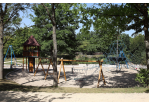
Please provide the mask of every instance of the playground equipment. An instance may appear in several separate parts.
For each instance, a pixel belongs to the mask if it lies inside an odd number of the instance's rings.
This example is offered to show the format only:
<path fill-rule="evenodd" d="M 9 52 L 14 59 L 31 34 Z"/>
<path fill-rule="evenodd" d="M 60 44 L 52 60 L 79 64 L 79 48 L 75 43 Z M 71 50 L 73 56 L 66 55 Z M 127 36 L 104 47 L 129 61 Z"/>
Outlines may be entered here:
<path fill-rule="evenodd" d="M 14 52 L 12 45 L 9 45 L 9 46 L 6 53 L 4 60 L 5 62 L 5 59 L 9 50 L 10 47 L 11 57 L 11 66 L 12 64 L 12 53 L 13 53 L 15 61 L 15 65 L 17 65 L 18 67 L 16 60 Z"/>
<path fill-rule="evenodd" d="M 28 59 L 28 71 L 31 72 L 35 72 L 35 58 L 38 58 L 40 54 L 39 47 L 40 46 L 41 46 L 32 35 L 31 35 L 27 41 L 23 44 L 23 71 L 24 69 L 24 57 L 26 57 L 26 71 L 27 69 L 27 57 Z"/>
<path fill-rule="evenodd" d="M 43 71 L 45 75 L 45 80 L 48 74 L 49 75 L 53 75 L 53 73 L 48 73 L 50 67 L 50 63 L 53 67 L 52 58 L 48 58 L 40 57 L 39 45 L 40 46 L 41 46 L 36 40 L 33 36 L 30 36 L 28 40 L 23 44 L 23 71 L 24 69 L 24 57 L 26 57 L 26 71 L 27 69 L 27 57 L 28 59 L 28 72 L 34 72 L 34 77 L 38 69 L 39 72 L 38 68 L 41 63 L 42 69 L 41 71 Z M 47 72 L 46 74 L 45 71 L 41 61 L 41 59 L 49 59 L 50 61 Z M 37 67 L 35 71 L 35 58 L 39 58 L 39 62 Z"/>
<path fill-rule="evenodd" d="M 50 63 L 51 64 L 53 68 L 52 58 L 41 58 L 40 56 L 39 61 L 39 62 L 35 72 L 34 75 L 34 77 L 38 69 L 39 72 L 38 68 L 41 63 L 42 69 L 41 71 L 43 71 L 45 75 L 45 79 L 46 81 L 46 77 L 49 75 L 53 75 L 53 73 L 48 73 L 50 67 Z M 50 61 L 49 65 L 48 66 L 47 73 L 45 73 L 44 68 L 42 64 L 41 59 L 49 59 Z"/>
<path fill-rule="evenodd" d="M 88 78 L 98 71 L 99 71 L 99 65 L 97 64 L 85 64 L 87 65 L 82 67 L 84 68 L 80 69 L 77 69 L 73 67 L 73 69 L 72 67 L 73 73 L 80 72 L 82 73 L 83 71 L 83 75 L 80 75 L 80 74 L 76 76 L 77 77 L 73 79 L 76 80 L 82 81 L 87 79 Z M 90 76 L 87 76 L 89 71 L 93 71 L 90 75 Z"/>
<path fill-rule="evenodd" d="M 64 77 L 66 82 L 66 77 L 64 65 L 63 61 L 67 61 L 78 62 L 98 62 L 99 63 L 99 67 L 100 67 L 98 80 L 97 87 L 99 87 L 100 77 L 102 73 L 103 82 L 106 86 L 105 80 L 102 69 L 102 66 L 103 60 L 99 61 L 100 60 L 96 61 L 92 61 L 82 60 L 72 60 L 62 59 L 62 58 L 58 61 L 61 61 L 60 68 L 58 76 L 58 82 L 59 84 L 59 79 L 60 77 Z M 60 76 L 61 68 L 62 67 L 63 67 L 63 71 L 64 75 L 62 76 Z"/>
<path fill-rule="evenodd" d="M 119 67 L 119 71 L 121 69 L 123 63 L 124 64 L 125 64 L 127 69 L 131 68 L 130 67 L 129 63 L 130 65 L 130 60 L 129 60 L 132 56 L 133 58 L 133 55 L 127 51 L 127 55 L 124 51 L 126 49 L 126 45 L 124 44 L 122 40 L 116 40 L 114 41 L 113 42 L 110 46 L 109 49 L 110 47 L 110 53 L 108 53 L 106 58 L 105 61 L 106 62 L 110 62 L 108 63 L 112 64 L 116 63 L 116 68 L 118 71 L 118 65 Z M 136 68 L 134 67 L 130 66 L 133 68 Z M 117 45 L 117 49 L 116 47 Z M 128 57 L 129 55 L 129 59 Z M 121 63 L 121 67 L 120 66 Z"/>

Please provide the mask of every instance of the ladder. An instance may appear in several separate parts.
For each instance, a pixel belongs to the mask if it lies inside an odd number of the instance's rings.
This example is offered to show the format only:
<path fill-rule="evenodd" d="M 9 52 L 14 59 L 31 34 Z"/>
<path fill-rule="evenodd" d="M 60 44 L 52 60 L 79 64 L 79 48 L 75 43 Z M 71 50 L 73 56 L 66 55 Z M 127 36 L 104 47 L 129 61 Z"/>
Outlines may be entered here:
<path fill-rule="evenodd" d="M 5 59 L 9 50 L 10 47 L 11 55 L 11 66 L 12 64 L 12 51 L 15 59 L 15 62 L 16 60 L 15 55 L 13 50 L 12 45 L 9 45 L 9 46 L 6 53 L 4 60 L 5 62 Z M 17 63 L 17 61 L 16 64 L 18 67 Z"/>

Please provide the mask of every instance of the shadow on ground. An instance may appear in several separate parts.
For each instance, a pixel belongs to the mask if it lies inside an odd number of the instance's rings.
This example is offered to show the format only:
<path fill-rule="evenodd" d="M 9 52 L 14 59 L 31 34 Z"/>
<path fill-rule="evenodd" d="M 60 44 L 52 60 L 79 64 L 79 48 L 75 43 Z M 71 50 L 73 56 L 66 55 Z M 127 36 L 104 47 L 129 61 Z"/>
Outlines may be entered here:
<path fill-rule="evenodd" d="M 105 72 L 104 74 L 104 78 L 105 78 L 106 85 L 105 86 L 102 79 L 102 75 L 101 74 L 100 84 L 99 86 L 103 88 L 128 88 L 133 87 L 140 86 L 140 83 L 139 83 L 135 81 L 136 75 L 136 73 L 130 73 L 126 71 L 107 71 L 112 73 L 110 74 L 113 74 L 113 76 L 110 75 L 109 77 L 108 73 Z M 81 88 L 86 86 L 90 86 L 94 84 L 97 84 L 98 78 L 99 75 L 97 74 L 95 75 L 88 75 L 84 77 L 86 78 L 80 78 L 76 81 L 74 85 L 79 85 L 80 87 Z M 75 78 L 77 74 L 75 75 L 76 74 L 72 74 L 72 72 L 66 72 L 66 76 L 67 80 L 68 81 Z M 60 77 L 63 78 L 64 80 L 64 77 Z"/>
<path fill-rule="evenodd" d="M 135 81 L 136 75 L 136 73 L 130 73 L 127 71 L 107 71 L 109 72 L 104 72 L 104 75 L 106 84 L 105 86 L 102 80 L 102 75 L 101 77 L 99 87 L 102 88 L 125 88 L 134 87 L 140 85 L 139 83 Z M 81 73 L 73 73 L 70 71 L 66 71 L 66 75 L 67 83 L 75 86 L 80 86 L 78 87 L 82 88 L 87 86 L 93 88 L 97 88 L 92 86 L 95 85 L 97 86 L 98 78 L 98 73 L 93 75 L 87 75 L 83 78 L 85 79 L 80 78 L 77 80 L 76 81 L 73 79 L 77 78 L 77 75 L 81 75 Z M 16 78 L 18 79 L 22 77 L 25 77 L 28 81 L 21 84 L 26 84 L 26 83 L 38 81 L 38 79 L 32 79 L 27 75 L 33 76 L 34 73 L 30 74 L 30 73 L 23 72 L 20 70 L 19 72 L 18 70 L 16 74 L 15 72 L 9 75 L 10 77 L 13 76 L 11 77 Z M 40 77 L 40 80 L 44 80 L 44 78 L 45 76 L 44 75 L 42 71 L 41 73 L 37 73 L 36 76 L 43 76 L 43 77 Z M 65 83 L 65 79 L 64 77 L 60 77 L 63 81 L 59 83 L 59 86 L 63 85 Z M 49 75 L 48 75 L 46 80 L 49 81 L 53 80 L 53 76 Z M 49 71 L 50 72 L 52 72 L 51 68 Z M 62 75 L 64 75 L 62 71 L 61 74 Z M 69 82 L 71 81 L 75 81 L 76 82 Z M 45 70 L 46 72 L 46 69 Z"/>
<path fill-rule="evenodd" d="M 27 92 L 17 92 L 9 91 L 11 92 L 5 91 L 1 91 L 0 94 L 1 98 L 0 99 L 1 102 L 45 102 L 45 101 L 47 102 L 51 102 L 55 100 L 56 99 L 63 99 L 68 98 L 68 99 L 72 97 L 70 97 L 72 94 L 73 93 L 69 94 L 64 93 L 57 95 L 59 96 L 53 96 L 51 93 L 49 96 L 49 93 L 39 93 L 41 94 L 32 92 L 31 93 Z"/>

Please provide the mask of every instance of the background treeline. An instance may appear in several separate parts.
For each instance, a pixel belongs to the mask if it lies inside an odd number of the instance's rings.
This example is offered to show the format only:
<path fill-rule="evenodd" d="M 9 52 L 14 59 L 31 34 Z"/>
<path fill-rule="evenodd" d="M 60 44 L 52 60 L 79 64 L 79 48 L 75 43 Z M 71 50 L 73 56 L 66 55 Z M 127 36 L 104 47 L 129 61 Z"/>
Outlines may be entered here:
<path fill-rule="evenodd" d="M 96 52 L 110 53 L 110 49 L 109 47 L 112 42 L 117 39 L 118 32 L 117 27 L 112 26 L 113 22 L 112 18 L 104 18 L 102 17 L 98 19 L 98 16 L 94 21 L 87 19 L 78 13 L 74 12 L 71 8 L 73 7 L 73 5 L 68 7 L 71 9 L 65 9 L 67 10 L 62 9 L 62 5 L 58 5 L 55 14 L 56 12 L 56 23 L 57 23 L 56 27 L 57 43 L 58 54 L 59 58 L 62 54 L 64 58 L 73 59 L 84 59 L 82 58 L 76 58 L 76 52 L 82 52 L 84 56 L 85 55 L 92 55 Z M 12 34 L 16 33 L 17 34 L 10 38 L 4 46 L 4 55 L 5 55 L 9 45 L 12 45 L 16 56 L 21 57 L 23 53 L 23 47 L 22 45 L 32 34 L 41 46 L 41 52 L 42 50 L 41 56 L 48 56 L 52 55 L 53 45 L 52 35 L 53 33 L 52 25 L 51 21 L 48 16 L 45 9 L 42 5 L 37 5 L 39 6 L 33 6 L 32 9 L 34 12 L 35 16 L 34 16 L 30 14 L 30 17 L 35 24 L 35 25 L 29 28 L 25 27 L 18 30 L 16 29 Z M 133 59 L 134 62 L 139 61 L 143 64 L 145 64 L 145 59 L 146 55 L 145 52 L 144 35 L 140 34 L 136 34 L 133 39 L 132 37 L 131 37 L 127 34 L 119 34 L 119 35 L 125 44 L 127 48 L 125 51 L 130 53 L 134 56 Z M 79 27 L 79 23 L 85 23 L 89 22 L 92 21 L 94 27 L 93 31 L 89 31 L 89 29 L 82 28 L 79 33 L 75 33 L 75 32 Z M 11 33 L 10 32 L 8 36 L 5 33 L 4 40 L 8 38 L 9 37 Z M 45 5 L 50 8 L 51 7 L 50 3 Z M 99 56 L 95 57 L 98 58 Z M 84 21 L 86 20 L 87 22 Z"/>
<path fill-rule="evenodd" d="M 75 52 L 82 52 L 83 55 L 94 55 L 95 53 L 95 52 L 110 53 L 110 46 L 113 42 L 112 40 L 110 41 L 105 41 L 109 39 L 108 38 L 100 37 L 96 33 L 96 32 L 91 31 L 90 33 L 86 34 L 81 33 L 75 34 L 66 35 L 65 38 L 61 37 L 60 38 L 61 34 L 57 34 L 58 39 L 57 37 L 58 48 L 60 49 L 58 52 L 58 56 L 62 55 L 62 57 L 69 59 L 76 59 L 76 56 L 78 57 L 79 56 L 77 59 L 85 59 L 86 56 L 76 55 L 78 53 Z M 40 50 L 42 51 L 41 56 L 50 56 L 52 53 L 52 47 L 53 47 L 52 43 L 52 39 L 50 39 L 50 36 L 52 36 L 52 32 L 49 36 L 42 34 L 42 30 L 44 30 L 44 28 L 42 29 L 36 29 L 39 30 L 39 33 L 36 33 L 35 29 L 30 29 L 25 29 L 18 35 L 12 38 L 5 44 L 4 49 L 4 56 L 6 53 L 9 45 L 12 45 L 15 53 L 16 57 L 22 57 L 23 51 L 23 47 L 22 45 L 32 34 L 41 45 L 41 46 Z M 129 54 L 126 56 L 131 56 L 131 61 L 135 62 L 133 63 L 138 63 L 145 64 L 145 59 L 146 57 L 145 52 L 144 35 L 141 34 L 135 35 L 134 39 L 127 34 L 122 34 L 120 35 L 121 39 L 118 40 L 122 40 L 126 47 L 127 48 L 123 49 L 126 54 Z M 101 56 L 95 56 L 92 57 L 95 58 L 95 59 Z M 8 56 L 10 56 L 10 52 L 9 51 Z M 117 40 L 115 39 L 113 38 L 113 40 Z M 50 43 L 51 41 L 51 45 Z"/>

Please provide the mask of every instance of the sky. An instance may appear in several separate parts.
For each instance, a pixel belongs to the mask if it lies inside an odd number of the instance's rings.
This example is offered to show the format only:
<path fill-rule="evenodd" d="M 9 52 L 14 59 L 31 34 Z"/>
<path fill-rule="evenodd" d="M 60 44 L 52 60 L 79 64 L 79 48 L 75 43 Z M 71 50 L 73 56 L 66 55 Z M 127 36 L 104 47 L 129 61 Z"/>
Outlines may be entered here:
<path fill-rule="evenodd" d="M 28 18 L 26 14 L 24 16 L 22 12 L 20 12 L 20 16 L 23 17 L 22 20 L 21 24 L 22 22 L 21 27 L 24 27 L 26 25 L 27 26 L 34 25 L 34 21 L 33 23 L 31 19 L 29 19 L 29 15 Z M 129 34 L 130 38 L 131 37 L 132 33 L 136 32 L 134 30 L 130 30 L 128 31 L 121 32 L 124 33 Z M 77 30 L 76 29 L 76 33 L 78 33 L 82 26 L 83 25 L 79 23 L 80 28 Z M 93 5 L 95 3 L 87 3 L 87 7 L 89 7 Z M 34 12 L 29 10 L 28 11 L 28 15 L 30 14 L 34 14 Z M 89 29 L 92 31 L 93 31 L 93 26 Z M 118 4 L 122 4 L 120 3 L 115 3 Z M 143 31 L 142 34 L 144 34 Z"/>

